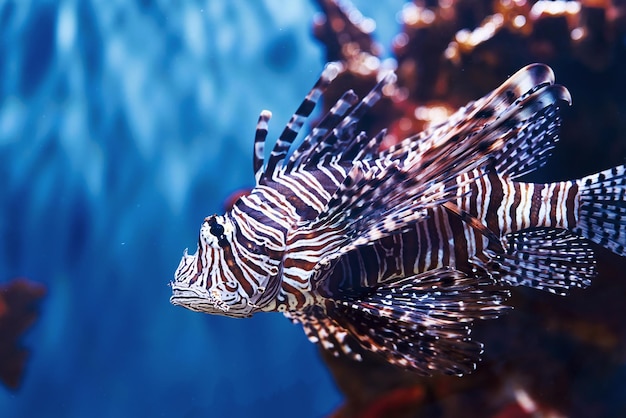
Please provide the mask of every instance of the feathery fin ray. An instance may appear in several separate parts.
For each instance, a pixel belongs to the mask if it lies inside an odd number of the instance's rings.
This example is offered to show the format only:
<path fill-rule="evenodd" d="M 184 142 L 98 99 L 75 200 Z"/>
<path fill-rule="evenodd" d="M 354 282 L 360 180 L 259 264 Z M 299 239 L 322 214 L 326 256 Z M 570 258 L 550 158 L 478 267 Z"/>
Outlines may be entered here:
<path fill-rule="evenodd" d="M 496 318 L 509 308 L 502 304 L 508 293 L 503 291 L 487 290 L 481 287 L 490 283 L 481 278 L 471 277 L 460 271 L 448 268 L 442 268 L 405 278 L 391 283 L 386 283 L 366 295 L 336 300 L 333 308 L 329 309 L 328 316 L 349 331 L 365 349 L 383 354 L 391 363 L 428 375 L 436 371 L 459 375 L 472 371 L 482 350 L 482 344 L 470 340 L 470 325 L 477 319 Z"/>
<path fill-rule="evenodd" d="M 592 279 L 596 273 L 594 256 L 593 251 L 587 242 L 569 231 L 560 229 L 540 228 L 505 234 L 506 252 L 497 254 L 491 252 L 492 262 L 490 269 L 508 284 L 515 286 L 519 285 L 548 291 L 555 294 L 565 295 L 570 288 L 575 287 L 585 288 L 590 285 Z"/>

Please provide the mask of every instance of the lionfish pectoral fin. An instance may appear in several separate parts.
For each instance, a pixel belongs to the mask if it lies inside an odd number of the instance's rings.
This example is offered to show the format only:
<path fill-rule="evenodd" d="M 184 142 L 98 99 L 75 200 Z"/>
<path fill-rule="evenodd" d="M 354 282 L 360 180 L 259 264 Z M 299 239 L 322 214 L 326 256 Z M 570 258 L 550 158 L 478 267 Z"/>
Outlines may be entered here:
<path fill-rule="evenodd" d="M 512 138 L 505 142 L 500 150 L 494 154 L 494 168 L 499 175 L 515 179 L 530 173 L 543 166 L 557 143 L 561 120 L 559 114 L 559 106 L 555 103 L 550 103 L 548 106 L 530 114 L 528 118 L 514 125 L 508 135 Z M 549 90 L 536 93 L 540 95 L 553 93 Z"/>
<path fill-rule="evenodd" d="M 596 273 L 593 251 L 587 241 L 564 229 L 540 228 L 507 234 L 504 238 L 506 249 L 505 253 L 492 254 L 491 270 L 500 275 L 501 279 L 511 285 L 519 285 L 548 291 L 552 293 L 564 295 L 572 287 L 584 288 L 590 285 L 592 279 Z"/>
<path fill-rule="evenodd" d="M 318 345 L 335 357 L 344 356 L 357 361 L 362 361 L 362 348 L 348 331 L 332 319 L 324 314 L 322 308 L 318 306 L 312 306 L 303 311 L 291 312 L 286 312 L 285 316 L 295 323 L 301 324 L 306 335 L 309 341 Z"/>
<path fill-rule="evenodd" d="M 562 86 L 554 84 L 553 72 L 545 65 L 532 65 L 521 70 L 493 92 L 459 110 L 445 122 L 408 139 L 380 154 L 383 159 L 412 161 L 419 169 L 422 180 L 436 178 L 444 173 L 448 175 L 459 175 L 480 167 L 486 159 L 495 160 L 495 167 L 498 173 L 514 178 L 530 172 L 542 165 L 557 139 L 557 133 L 560 122 L 557 110 L 559 104 L 570 101 L 569 92 Z"/>
<path fill-rule="evenodd" d="M 438 372 L 457 375 L 468 373 L 474 370 L 482 350 L 482 344 L 470 339 L 471 326 L 476 319 L 495 318 L 508 308 L 502 304 L 508 293 L 484 288 L 484 279 L 470 276 L 451 268 L 442 268 L 385 284 L 362 296 L 333 300 L 333 306 L 327 309 L 326 315 L 356 339 L 362 348 L 379 354 L 392 364 L 426 375 Z"/>
<path fill-rule="evenodd" d="M 573 231 L 621 256 L 626 256 L 626 165 L 621 165 L 583 178 L 577 181 L 580 192 L 580 204 L 578 224 Z"/>
<path fill-rule="evenodd" d="M 466 132 L 473 129 L 477 129 L 481 126 L 490 124 L 498 118 L 506 109 L 534 93 L 540 88 L 554 84 L 555 77 L 553 72 L 548 66 L 541 64 L 532 64 L 521 69 L 497 88 L 485 96 L 467 104 L 441 123 L 433 125 L 427 129 L 407 139 L 383 152 L 383 154 L 392 154 L 403 148 L 415 148 L 415 144 L 424 149 L 430 149 L 441 145 L 443 138 L 445 143 L 450 138 L 445 138 L 447 134 L 459 126 L 463 127 Z"/>

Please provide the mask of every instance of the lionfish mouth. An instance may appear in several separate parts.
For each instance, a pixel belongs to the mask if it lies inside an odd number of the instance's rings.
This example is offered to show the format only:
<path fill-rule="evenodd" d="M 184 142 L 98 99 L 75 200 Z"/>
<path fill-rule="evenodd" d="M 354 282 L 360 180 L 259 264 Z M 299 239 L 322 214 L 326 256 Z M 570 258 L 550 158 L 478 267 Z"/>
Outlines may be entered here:
<path fill-rule="evenodd" d="M 170 303 L 174 305 L 182 306 L 189 309 L 200 312 L 228 312 L 229 306 L 223 302 L 216 291 L 209 293 L 205 288 L 196 287 L 174 282 L 170 282 L 170 286 L 172 289 L 172 295 L 170 298 Z"/>

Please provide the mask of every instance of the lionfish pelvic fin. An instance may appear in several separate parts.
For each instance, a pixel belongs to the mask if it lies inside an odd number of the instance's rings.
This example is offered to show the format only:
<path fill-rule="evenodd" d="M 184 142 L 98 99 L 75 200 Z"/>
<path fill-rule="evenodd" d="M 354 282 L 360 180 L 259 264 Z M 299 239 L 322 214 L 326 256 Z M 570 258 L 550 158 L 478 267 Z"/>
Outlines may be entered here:
<path fill-rule="evenodd" d="M 350 333 L 350 332 L 340 325 L 334 320 L 325 314 L 325 310 L 319 306 L 311 306 L 302 311 L 294 311 L 286 312 L 285 316 L 295 323 L 301 324 L 306 335 L 310 342 L 315 343 L 335 357 L 344 356 L 357 361 L 363 360 L 363 355 L 364 349 Z"/>

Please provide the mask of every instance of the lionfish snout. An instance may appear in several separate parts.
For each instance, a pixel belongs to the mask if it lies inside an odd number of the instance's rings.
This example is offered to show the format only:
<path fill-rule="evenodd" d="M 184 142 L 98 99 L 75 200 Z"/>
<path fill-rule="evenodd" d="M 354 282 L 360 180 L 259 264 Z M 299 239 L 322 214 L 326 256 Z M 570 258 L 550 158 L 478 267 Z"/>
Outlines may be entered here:
<path fill-rule="evenodd" d="M 172 295 L 169 301 L 174 305 L 182 306 L 191 310 L 204 313 L 215 314 L 233 317 L 250 317 L 254 306 L 247 304 L 246 300 L 236 297 L 232 297 L 229 299 L 224 299 L 222 294 L 217 288 L 210 291 L 193 285 L 186 286 L 172 281 L 171 285 L 172 289 Z M 236 296 L 232 292 L 228 296 Z"/>
<path fill-rule="evenodd" d="M 170 284 L 172 291 L 170 302 L 175 305 L 182 306 L 194 311 L 237 317 L 249 317 L 256 306 L 250 303 L 239 287 L 226 281 L 220 272 L 219 268 L 214 267 L 219 264 L 202 258 L 200 248 L 194 255 L 189 255 L 186 249 L 176 271 L 174 280 Z M 209 268 L 207 264 L 213 267 Z"/>

